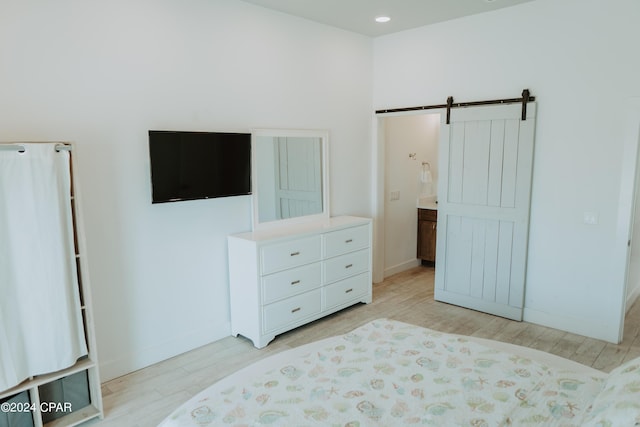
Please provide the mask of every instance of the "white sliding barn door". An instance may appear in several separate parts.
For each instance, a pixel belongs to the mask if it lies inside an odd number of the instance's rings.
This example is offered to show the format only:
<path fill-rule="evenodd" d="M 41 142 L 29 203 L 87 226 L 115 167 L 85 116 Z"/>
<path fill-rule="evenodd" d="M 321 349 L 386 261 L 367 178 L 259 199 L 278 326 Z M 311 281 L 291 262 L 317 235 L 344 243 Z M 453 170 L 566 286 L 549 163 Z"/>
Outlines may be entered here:
<path fill-rule="evenodd" d="M 435 294 L 437 300 L 517 320 L 522 320 L 525 283 L 536 104 L 528 103 L 526 121 L 521 120 L 522 108 L 520 104 L 458 108 L 451 111 L 450 125 L 442 124 L 439 162 L 440 174 Z"/>

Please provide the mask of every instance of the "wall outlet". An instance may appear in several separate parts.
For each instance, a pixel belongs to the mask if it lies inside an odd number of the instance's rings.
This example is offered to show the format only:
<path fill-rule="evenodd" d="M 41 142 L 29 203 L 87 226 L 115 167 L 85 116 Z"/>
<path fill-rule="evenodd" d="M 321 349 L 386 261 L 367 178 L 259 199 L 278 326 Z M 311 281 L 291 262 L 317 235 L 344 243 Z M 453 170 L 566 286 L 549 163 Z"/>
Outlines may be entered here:
<path fill-rule="evenodd" d="M 394 191 L 391 191 L 390 194 L 390 201 L 396 201 L 400 199 L 400 191 L 398 190 Z"/>

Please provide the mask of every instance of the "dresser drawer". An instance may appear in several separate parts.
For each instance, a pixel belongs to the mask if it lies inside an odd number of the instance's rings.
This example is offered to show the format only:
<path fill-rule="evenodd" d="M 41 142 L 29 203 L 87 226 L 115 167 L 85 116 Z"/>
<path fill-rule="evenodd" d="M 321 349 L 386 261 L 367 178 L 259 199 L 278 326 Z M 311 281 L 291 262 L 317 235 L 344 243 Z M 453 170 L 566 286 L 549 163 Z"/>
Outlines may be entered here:
<path fill-rule="evenodd" d="M 364 273 L 335 283 L 324 288 L 326 309 L 329 309 L 352 301 L 361 297 L 366 294 L 370 286 L 368 273 Z"/>
<path fill-rule="evenodd" d="M 317 288 L 321 285 L 321 264 L 315 263 L 271 274 L 262 278 L 262 303 L 267 304 Z"/>
<path fill-rule="evenodd" d="M 370 249 L 367 249 L 362 250 L 326 260 L 323 264 L 324 270 L 325 283 L 331 283 L 335 281 L 367 271 L 369 268 Z"/>
<path fill-rule="evenodd" d="M 319 314 L 321 310 L 321 290 L 318 289 L 299 295 L 268 305 L 263 308 L 263 318 L 264 332 L 268 332 L 276 330 L 310 316 Z"/>
<path fill-rule="evenodd" d="M 281 243 L 264 246 L 261 250 L 261 257 L 262 275 L 267 274 L 294 267 L 319 261 L 321 257 L 321 243 L 320 236 L 312 236 L 305 238 L 297 239 Z"/>
<path fill-rule="evenodd" d="M 368 224 L 327 233 L 324 234 L 324 245 L 325 257 L 332 257 L 360 249 L 370 247 L 369 228 Z"/>

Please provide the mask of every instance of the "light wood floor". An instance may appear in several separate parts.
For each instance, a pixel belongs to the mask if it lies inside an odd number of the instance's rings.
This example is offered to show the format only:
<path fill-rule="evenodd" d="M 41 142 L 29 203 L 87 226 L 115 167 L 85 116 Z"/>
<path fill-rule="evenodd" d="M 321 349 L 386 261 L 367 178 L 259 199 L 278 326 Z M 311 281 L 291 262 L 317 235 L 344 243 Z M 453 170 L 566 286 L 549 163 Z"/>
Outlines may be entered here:
<path fill-rule="evenodd" d="M 382 283 L 375 285 L 373 302 L 368 305 L 358 305 L 279 336 L 264 349 L 257 351 L 247 339 L 230 337 L 105 383 L 102 388 L 105 411 L 105 420 L 90 422 L 91 426 L 109 427 L 116 426 L 140 427 L 155 426 L 179 405 L 217 380 L 265 356 L 333 335 L 345 333 L 371 320 L 379 318 L 389 318 L 442 331 L 498 340 L 546 351 L 607 372 L 627 360 L 640 356 L 640 302 L 636 302 L 626 316 L 624 339 L 620 346 L 524 322 L 517 322 L 433 301 L 434 269 L 427 267 L 418 267 L 389 278 Z"/>

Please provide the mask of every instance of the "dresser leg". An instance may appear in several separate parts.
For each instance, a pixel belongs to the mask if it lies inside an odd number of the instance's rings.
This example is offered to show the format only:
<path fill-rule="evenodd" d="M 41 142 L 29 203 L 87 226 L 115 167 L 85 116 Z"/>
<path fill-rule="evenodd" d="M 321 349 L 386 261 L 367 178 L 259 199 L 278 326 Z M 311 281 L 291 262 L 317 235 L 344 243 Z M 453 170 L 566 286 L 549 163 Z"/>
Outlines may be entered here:
<path fill-rule="evenodd" d="M 267 346 L 271 341 L 275 339 L 275 335 L 264 335 L 259 338 L 255 340 L 253 340 L 254 346 L 255 347 L 259 349 L 261 349 Z"/>

